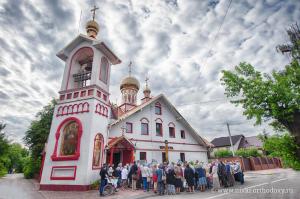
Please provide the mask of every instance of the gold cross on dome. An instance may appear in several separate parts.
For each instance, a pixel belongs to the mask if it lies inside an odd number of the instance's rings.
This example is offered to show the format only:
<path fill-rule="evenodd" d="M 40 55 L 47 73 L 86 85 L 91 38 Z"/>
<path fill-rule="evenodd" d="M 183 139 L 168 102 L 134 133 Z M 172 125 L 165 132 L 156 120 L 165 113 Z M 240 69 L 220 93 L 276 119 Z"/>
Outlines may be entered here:
<path fill-rule="evenodd" d="M 98 6 L 97 8 L 95 4 L 92 10 L 91 8 L 91 12 L 93 13 L 93 22 L 95 18 L 95 13 L 98 8 L 99 10 Z"/>
<path fill-rule="evenodd" d="M 132 68 L 131 69 L 132 65 L 132 61 L 131 60 L 128 66 L 129 68 L 129 76 L 131 76 L 131 72 Z"/>
<path fill-rule="evenodd" d="M 149 79 L 146 75 L 145 82 L 146 82 L 146 86 L 148 86 L 148 83 Z"/>

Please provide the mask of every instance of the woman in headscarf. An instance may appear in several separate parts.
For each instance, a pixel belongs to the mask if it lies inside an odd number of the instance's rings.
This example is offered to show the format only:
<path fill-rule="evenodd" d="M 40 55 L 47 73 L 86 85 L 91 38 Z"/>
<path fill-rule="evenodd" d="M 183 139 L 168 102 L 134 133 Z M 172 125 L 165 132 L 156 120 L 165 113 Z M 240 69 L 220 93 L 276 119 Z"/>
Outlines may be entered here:
<path fill-rule="evenodd" d="M 194 170 L 189 166 L 191 165 L 187 164 L 185 169 L 184 172 L 184 176 L 188 185 L 189 189 L 190 192 L 194 192 Z"/>
<path fill-rule="evenodd" d="M 180 192 L 180 190 L 183 185 L 182 178 L 183 180 L 183 174 L 182 169 L 180 163 L 178 163 L 177 166 L 176 165 L 174 169 L 175 175 L 175 183 L 176 193 L 179 194 Z"/>
<path fill-rule="evenodd" d="M 212 167 L 212 171 L 211 173 L 213 180 L 213 190 L 217 191 L 220 187 L 220 184 L 218 174 L 218 166 L 216 162 L 214 162 Z"/>

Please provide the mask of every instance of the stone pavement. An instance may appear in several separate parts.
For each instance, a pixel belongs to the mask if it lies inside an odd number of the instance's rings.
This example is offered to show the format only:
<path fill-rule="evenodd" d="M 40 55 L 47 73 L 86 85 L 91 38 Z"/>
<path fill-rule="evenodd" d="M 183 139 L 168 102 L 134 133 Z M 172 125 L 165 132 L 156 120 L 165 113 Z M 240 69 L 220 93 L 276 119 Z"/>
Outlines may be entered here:
<path fill-rule="evenodd" d="M 253 194 L 246 193 L 226 192 L 231 189 L 222 189 L 217 192 L 208 191 L 204 192 L 188 193 L 181 193 L 180 195 L 164 196 L 157 196 L 151 192 L 135 191 L 127 190 L 118 192 L 111 196 L 102 198 L 109 199 L 144 199 L 148 198 L 171 199 L 181 198 L 188 199 L 198 199 L 202 198 L 209 199 L 221 198 L 236 199 L 249 199 L 256 198 L 260 199 L 265 198 L 275 198 L 298 199 L 300 194 L 300 172 L 297 172 L 290 169 L 274 169 L 270 170 L 265 170 L 245 173 L 245 184 L 241 186 L 238 182 L 232 189 L 243 190 L 247 189 L 251 190 L 259 188 L 268 189 L 276 188 L 277 189 L 289 189 L 293 191 L 290 193 L 279 194 L 269 193 L 251 193 Z M 84 192 L 39 191 L 39 184 L 34 180 L 28 180 L 24 179 L 22 174 L 14 174 L 12 175 L 8 175 L 4 178 L 0 179 L 0 199 L 91 199 L 100 198 L 97 190 L 86 191 Z M 225 192 L 219 192 L 224 190 Z"/>

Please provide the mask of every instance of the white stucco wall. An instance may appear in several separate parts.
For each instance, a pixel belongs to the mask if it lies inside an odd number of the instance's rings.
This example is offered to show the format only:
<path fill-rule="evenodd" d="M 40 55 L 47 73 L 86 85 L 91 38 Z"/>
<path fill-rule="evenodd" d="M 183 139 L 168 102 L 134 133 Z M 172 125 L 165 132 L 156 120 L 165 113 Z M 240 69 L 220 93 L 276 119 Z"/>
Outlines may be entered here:
<path fill-rule="evenodd" d="M 198 144 L 189 131 L 181 123 L 177 121 L 174 115 L 169 110 L 163 100 L 159 100 L 162 106 L 162 115 L 156 115 L 154 109 L 156 101 L 143 108 L 143 109 L 130 116 L 117 124 L 112 126 L 110 130 L 109 138 L 117 137 L 122 135 L 122 126 L 126 127 L 126 122 L 129 122 L 133 124 L 133 133 L 125 133 L 126 138 L 131 138 L 135 139 L 132 141 L 136 146 L 137 151 L 135 156 L 138 161 L 139 157 L 139 152 L 142 151 L 147 152 L 147 161 L 150 162 L 154 159 L 159 162 L 163 161 L 162 160 L 162 153 L 164 150 L 160 149 L 160 146 L 165 146 L 164 141 L 168 139 L 169 147 L 173 147 L 173 150 L 169 150 L 169 161 L 177 162 L 180 158 L 180 152 L 185 153 L 186 160 L 191 161 L 199 160 L 207 163 L 207 155 L 206 148 Z M 141 135 L 141 119 L 146 117 L 149 121 L 149 135 Z M 162 123 L 163 129 L 163 136 L 156 136 L 156 119 L 159 118 L 164 122 Z M 169 138 L 169 128 L 168 124 L 172 121 L 175 125 L 175 138 Z M 181 139 L 180 130 L 185 130 L 185 139 Z"/>

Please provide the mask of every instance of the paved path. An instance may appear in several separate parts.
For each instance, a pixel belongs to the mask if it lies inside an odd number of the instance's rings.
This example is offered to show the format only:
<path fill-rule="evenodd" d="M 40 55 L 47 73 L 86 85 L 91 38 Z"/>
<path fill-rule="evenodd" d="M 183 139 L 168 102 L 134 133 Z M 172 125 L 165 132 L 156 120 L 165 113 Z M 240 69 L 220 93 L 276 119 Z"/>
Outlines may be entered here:
<path fill-rule="evenodd" d="M 0 178 L 0 199 L 45 199 L 40 192 L 37 191 L 37 187 L 35 185 L 32 180 L 30 180 L 24 179 L 23 174 L 9 174 L 2 178 Z"/>
<path fill-rule="evenodd" d="M 254 172 L 249 172 L 245 173 L 245 184 L 243 185 L 236 184 L 232 189 L 222 189 L 217 192 L 205 191 L 207 192 L 185 193 L 181 193 L 180 195 L 170 196 L 163 196 L 159 197 L 150 192 L 151 193 L 145 193 L 141 191 L 137 191 L 133 192 L 129 190 L 125 191 L 121 191 L 109 197 L 105 197 L 105 199 L 145 199 L 149 198 L 174 199 L 180 198 L 189 199 L 202 199 L 200 198 L 213 199 L 258 199 L 271 198 L 296 199 L 300 199 L 300 172 L 297 172 L 290 169 L 275 169 L 271 170 L 267 170 Z M 99 198 L 98 191 L 74 192 L 64 192 L 42 191 L 38 191 L 38 184 L 33 180 L 25 180 L 21 174 L 15 174 L 13 175 L 8 175 L 7 177 L 0 179 L 0 199 L 41 199 L 39 198 L 48 199 L 90 199 Z M 256 193 L 264 191 L 270 192 L 270 190 L 281 191 L 285 191 L 289 193 Z M 248 190 L 248 194 L 244 192 Z"/>

